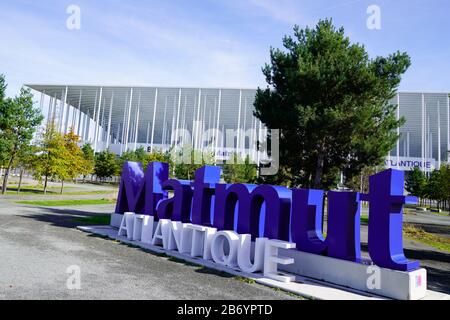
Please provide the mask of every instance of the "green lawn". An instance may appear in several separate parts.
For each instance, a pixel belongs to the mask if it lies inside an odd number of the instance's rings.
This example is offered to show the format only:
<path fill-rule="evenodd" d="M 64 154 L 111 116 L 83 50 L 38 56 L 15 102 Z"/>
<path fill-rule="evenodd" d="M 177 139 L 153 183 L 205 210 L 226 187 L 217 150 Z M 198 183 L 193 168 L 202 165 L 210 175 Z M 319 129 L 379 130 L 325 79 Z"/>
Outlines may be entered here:
<path fill-rule="evenodd" d="M 362 214 L 361 217 L 361 223 L 364 224 L 368 224 L 369 221 L 369 217 L 366 215 Z"/>
<path fill-rule="evenodd" d="M 93 191 L 67 191 L 69 192 L 64 191 L 62 195 L 98 195 L 115 194 L 119 191 L 113 190 L 95 190 Z M 43 189 L 38 187 L 22 187 L 19 194 L 27 194 L 40 195 L 44 195 Z M 47 191 L 47 195 L 60 195 L 60 188 L 51 187 Z M 8 195 L 17 195 L 17 187 L 9 187 L 6 193 Z M 63 190 L 69 190 L 73 188 L 66 188 Z"/>
<path fill-rule="evenodd" d="M 405 224 L 403 229 L 404 233 L 404 236 L 408 239 L 412 240 L 417 241 L 430 246 L 444 251 L 450 252 L 450 239 L 448 238 L 429 233 L 420 228 L 414 226 L 409 224 Z"/>
<path fill-rule="evenodd" d="M 17 201 L 16 203 L 20 204 L 40 206 L 48 207 L 61 206 L 74 206 L 91 205 L 95 205 L 112 204 L 116 201 L 112 199 L 85 199 L 83 200 L 60 200 L 26 201 Z"/>

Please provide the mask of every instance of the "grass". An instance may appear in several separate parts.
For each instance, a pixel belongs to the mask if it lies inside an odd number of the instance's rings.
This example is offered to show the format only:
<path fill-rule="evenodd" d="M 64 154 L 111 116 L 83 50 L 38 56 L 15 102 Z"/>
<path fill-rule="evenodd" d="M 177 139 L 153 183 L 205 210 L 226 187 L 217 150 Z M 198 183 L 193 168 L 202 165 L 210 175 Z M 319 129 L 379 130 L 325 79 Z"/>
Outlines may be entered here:
<path fill-rule="evenodd" d="M 418 227 L 416 227 L 410 224 L 404 224 L 403 231 L 404 237 L 410 240 L 416 241 L 434 248 L 445 251 L 450 252 L 450 239 L 445 237 L 438 236 L 434 234 L 429 233 Z M 370 218 L 366 215 L 361 215 L 361 224 L 368 224 Z"/>
<path fill-rule="evenodd" d="M 361 217 L 361 223 L 364 224 L 368 224 L 369 220 L 369 219 L 368 215 L 366 215 L 362 214 Z"/>
<path fill-rule="evenodd" d="M 234 277 L 235 280 L 245 283 L 250 284 L 256 284 L 256 281 L 254 279 L 238 276 Z"/>
<path fill-rule="evenodd" d="M 450 213 L 447 211 L 438 212 L 436 211 L 427 211 L 430 212 L 432 214 L 433 214 L 441 216 L 449 217 L 450 215 Z"/>
<path fill-rule="evenodd" d="M 92 216 L 76 218 L 73 219 L 74 222 L 80 223 L 84 225 L 109 225 L 110 223 L 111 216 L 109 215 L 95 215 L 93 216 Z"/>
<path fill-rule="evenodd" d="M 91 205 L 95 205 L 112 204 L 116 201 L 113 199 L 84 199 L 82 200 L 46 200 L 40 201 L 42 200 L 34 201 L 17 201 L 16 203 L 20 204 L 40 206 L 46 207 L 65 206 L 74 206 Z"/>
<path fill-rule="evenodd" d="M 405 238 L 412 240 L 417 241 L 435 248 L 448 252 L 450 252 L 450 239 L 445 237 L 441 237 L 427 232 L 422 229 L 409 224 L 405 224 L 403 230 Z"/>
<path fill-rule="evenodd" d="M 112 191 L 107 190 L 89 191 L 77 191 L 65 192 L 64 191 L 62 195 L 60 193 L 60 189 L 58 188 L 51 188 L 47 190 L 47 195 L 58 195 L 64 196 L 71 195 L 100 195 L 115 194 L 118 192 L 115 190 L 110 190 Z M 33 187 L 26 187 L 21 189 L 19 194 L 27 194 L 40 195 L 44 195 L 43 189 L 41 189 Z M 17 188 L 8 188 L 7 192 L 5 193 L 8 195 L 17 195 Z"/>

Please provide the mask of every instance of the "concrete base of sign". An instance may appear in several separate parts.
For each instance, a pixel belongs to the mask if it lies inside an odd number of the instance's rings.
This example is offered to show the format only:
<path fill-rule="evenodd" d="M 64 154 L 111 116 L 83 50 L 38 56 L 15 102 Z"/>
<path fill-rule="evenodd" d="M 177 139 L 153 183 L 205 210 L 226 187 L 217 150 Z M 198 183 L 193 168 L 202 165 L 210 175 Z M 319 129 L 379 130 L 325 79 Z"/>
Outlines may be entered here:
<path fill-rule="evenodd" d="M 294 250 L 279 250 L 283 256 L 294 258 L 295 264 L 284 266 L 280 266 L 280 270 L 331 283 L 369 293 L 400 300 L 418 300 L 424 298 L 427 294 L 427 273 L 424 268 L 410 272 L 404 272 L 376 267 L 371 262 L 363 263 L 358 263 L 327 257 Z"/>
<path fill-rule="evenodd" d="M 426 269 L 420 269 L 413 272 L 402 272 L 381 268 L 368 264 L 356 263 L 307 253 L 293 250 L 279 250 L 283 255 L 295 258 L 295 264 L 286 266 L 280 266 L 280 270 L 296 274 L 296 282 L 284 283 L 265 278 L 260 274 L 252 274 L 243 272 L 239 270 L 219 265 L 211 261 L 195 258 L 173 251 L 167 251 L 160 247 L 129 240 L 124 237 L 119 237 L 117 230 L 122 219 L 122 215 L 113 214 L 111 220 L 111 226 L 95 227 L 79 227 L 80 230 L 94 233 L 127 243 L 135 245 L 157 252 L 163 252 L 171 256 L 201 265 L 233 274 L 253 279 L 259 283 L 278 288 L 307 297 L 318 299 L 344 300 L 351 299 L 385 299 L 381 297 L 405 300 L 432 299 L 450 299 L 450 296 L 426 290 Z M 368 286 L 368 281 L 372 274 L 375 281 Z M 370 290 L 368 287 L 375 287 Z"/>

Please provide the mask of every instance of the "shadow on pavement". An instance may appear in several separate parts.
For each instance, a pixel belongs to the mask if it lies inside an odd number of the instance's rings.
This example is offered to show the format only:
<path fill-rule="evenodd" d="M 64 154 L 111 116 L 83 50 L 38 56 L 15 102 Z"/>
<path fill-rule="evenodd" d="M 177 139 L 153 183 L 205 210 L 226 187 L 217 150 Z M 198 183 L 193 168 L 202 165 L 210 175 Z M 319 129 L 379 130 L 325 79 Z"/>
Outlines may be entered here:
<path fill-rule="evenodd" d="M 87 211 L 70 209 L 62 209 L 47 207 L 38 207 L 39 211 L 40 210 L 44 212 L 40 214 L 35 212 L 33 215 L 19 215 L 23 218 L 33 219 L 41 222 L 45 222 L 57 227 L 70 228 L 74 228 L 81 225 L 86 224 L 76 220 L 80 218 L 92 217 L 97 216 L 104 215 L 107 213 L 96 213 L 91 211 Z M 36 209 L 36 206 L 31 208 Z"/>

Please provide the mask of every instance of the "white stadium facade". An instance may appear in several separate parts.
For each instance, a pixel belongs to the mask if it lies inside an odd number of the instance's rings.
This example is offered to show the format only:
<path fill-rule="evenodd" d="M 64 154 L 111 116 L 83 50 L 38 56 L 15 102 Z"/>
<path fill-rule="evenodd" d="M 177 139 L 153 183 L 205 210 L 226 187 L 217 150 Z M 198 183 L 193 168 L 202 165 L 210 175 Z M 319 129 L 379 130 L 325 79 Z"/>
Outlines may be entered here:
<path fill-rule="evenodd" d="M 199 150 L 213 149 L 218 157 L 225 157 L 232 152 L 256 155 L 256 142 L 266 136 L 266 130 L 261 122 L 253 116 L 256 89 L 185 88 L 147 87 L 82 86 L 72 85 L 33 85 L 29 84 L 40 108 L 48 122 L 53 121 L 60 132 L 67 132 L 72 128 L 84 143 L 88 141 L 97 152 L 108 149 L 118 154 L 143 147 L 148 151 L 157 150 L 168 150 L 176 144 L 188 144 Z M 445 162 L 449 162 L 450 138 L 450 108 L 449 93 L 399 92 L 391 103 L 398 106 L 397 117 L 404 117 L 406 121 L 405 125 L 399 129 L 400 139 L 396 146 L 386 158 L 386 166 L 406 170 L 417 166 L 426 172 L 438 167 Z M 234 132 L 234 136 L 230 145 L 227 132 Z"/>

